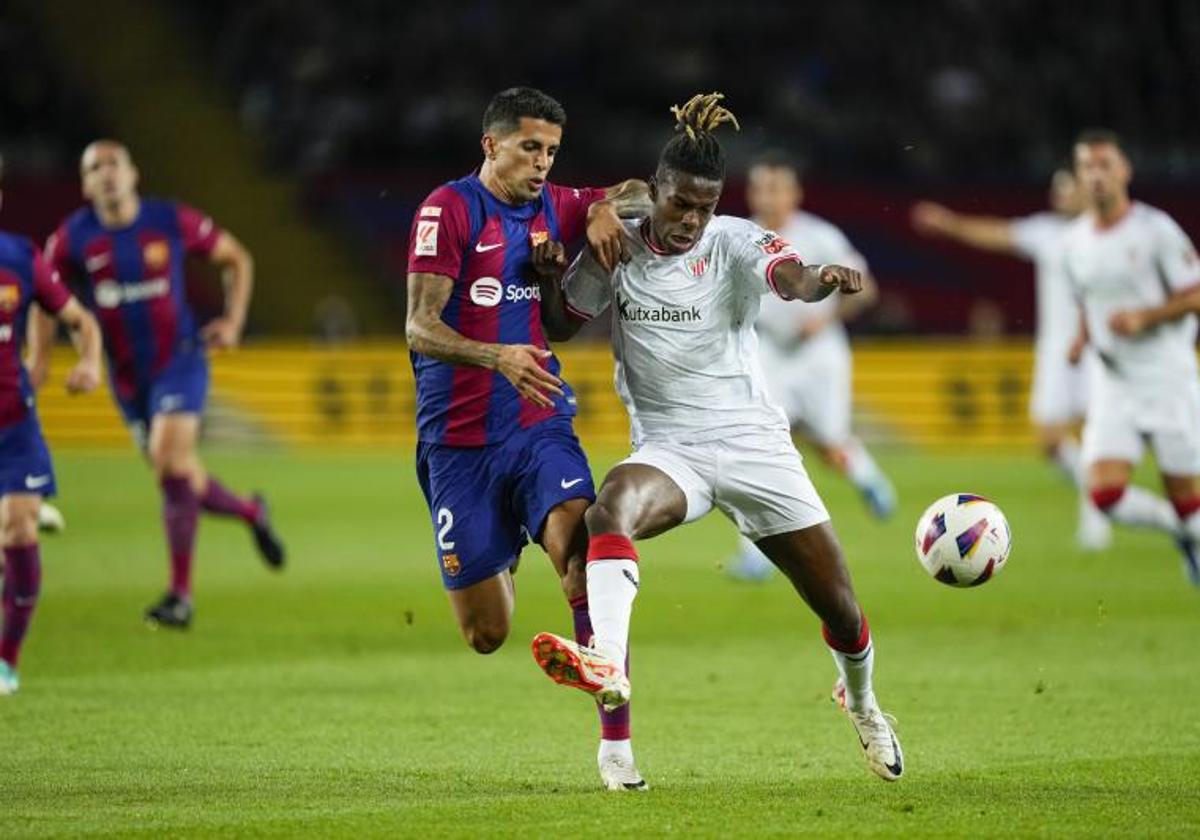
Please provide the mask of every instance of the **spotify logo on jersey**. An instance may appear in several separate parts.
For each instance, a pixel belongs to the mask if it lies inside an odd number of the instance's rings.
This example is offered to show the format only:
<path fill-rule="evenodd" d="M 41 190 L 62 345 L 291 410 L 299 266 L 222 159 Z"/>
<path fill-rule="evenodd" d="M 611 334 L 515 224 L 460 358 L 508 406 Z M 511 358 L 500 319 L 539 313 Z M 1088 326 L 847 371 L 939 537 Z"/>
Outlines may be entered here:
<path fill-rule="evenodd" d="M 501 301 L 504 287 L 499 279 L 492 277 L 481 277 L 472 284 L 469 290 L 469 295 L 472 302 L 482 307 L 496 307 Z"/>

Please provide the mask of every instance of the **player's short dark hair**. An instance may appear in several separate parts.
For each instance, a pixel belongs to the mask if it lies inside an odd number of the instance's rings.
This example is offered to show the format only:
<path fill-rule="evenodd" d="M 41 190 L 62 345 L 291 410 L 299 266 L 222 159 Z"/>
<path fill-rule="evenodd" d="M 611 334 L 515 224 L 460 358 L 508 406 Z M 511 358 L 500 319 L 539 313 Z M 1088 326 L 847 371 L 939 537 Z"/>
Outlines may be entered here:
<path fill-rule="evenodd" d="M 804 172 L 804 164 L 795 156 L 782 148 L 772 148 L 760 152 L 753 157 L 748 168 L 752 170 L 756 168 L 779 169 L 790 171 L 798 180 L 802 179 Z"/>
<path fill-rule="evenodd" d="M 1124 152 L 1124 148 L 1120 137 L 1116 132 L 1109 129 L 1099 128 L 1090 128 L 1082 131 L 1077 135 L 1075 145 L 1089 145 L 1100 144 L 1111 145 Z"/>
<path fill-rule="evenodd" d="M 672 106 L 671 110 L 676 118 L 676 135 L 665 145 L 660 154 L 658 168 L 660 181 L 669 172 L 679 172 L 715 181 L 724 181 L 726 165 L 723 150 L 712 133 L 721 123 L 730 122 L 736 130 L 741 130 L 736 117 L 727 109 L 718 104 L 724 94 L 715 92 L 710 94 L 697 94 L 682 106 Z"/>
<path fill-rule="evenodd" d="M 505 134 L 512 132 L 517 128 L 522 117 L 544 120 L 559 126 L 564 126 L 566 121 L 566 112 L 559 102 L 545 93 L 535 88 L 518 86 L 501 91 L 492 98 L 485 110 L 482 123 L 483 132 Z"/>

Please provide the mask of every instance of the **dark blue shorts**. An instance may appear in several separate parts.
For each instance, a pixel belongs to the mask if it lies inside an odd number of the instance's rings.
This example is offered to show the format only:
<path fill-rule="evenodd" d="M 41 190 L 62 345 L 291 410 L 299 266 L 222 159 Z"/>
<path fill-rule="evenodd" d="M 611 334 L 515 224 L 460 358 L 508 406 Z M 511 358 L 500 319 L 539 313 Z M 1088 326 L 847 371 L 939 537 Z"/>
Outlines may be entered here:
<path fill-rule="evenodd" d="M 126 423 L 133 431 L 135 437 L 143 448 L 153 417 L 158 414 L 183 413 L 202 414 L 205 407 L 209 383 L 209 368 L 206 356 L 200 351 L 175 356 L 157 377 L 141 386 L 133 398 L 126 400 L 118 398 L 117 402 Z"/>
<path fill-rule="evenodd" d="M 587 459 L 573 430 L 570 417 L 557 417 L 517 432 L 501 443 L 480 447 L 455 447 L 425 443 L 417 444 L 417 475 L 431 512 L 437 554 L 445 588 L 461 590 L 514 566 L 526 541 L 539 540 L 547 515 L 555 506 L 572 499 L 595 500 L 595 490 Z"/>
<path fill-rule="evenodd" d="M 46 498 L 56 495 L 56 485 L 49 451 L 42 435 L 36 413 L 31 409 L 26 418 L 20 422 L 0 430 L 0 496 L 15 493 L 36 493 Z"/>

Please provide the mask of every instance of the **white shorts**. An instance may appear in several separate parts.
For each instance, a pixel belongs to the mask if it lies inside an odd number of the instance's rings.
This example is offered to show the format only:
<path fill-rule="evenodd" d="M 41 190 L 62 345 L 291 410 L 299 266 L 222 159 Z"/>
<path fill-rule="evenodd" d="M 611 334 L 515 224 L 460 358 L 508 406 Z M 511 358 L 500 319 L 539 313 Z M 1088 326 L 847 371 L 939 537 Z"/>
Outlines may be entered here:
<path fill-rule="evenodd" d="M 816 443 L 837 447 L 850 439 L 852 398 L 851 390 L 852 360 L 848 342 L 841 328 L 828 328 L 791 352 L 779 350 L 763 341 L 762 362 L 768 390 L 773 400 L 782 407 L 791 425 L 802 427 Z"/>
<path fill-rule="evenodd" d="M 1086 416 L 1089 371 L 1090 367 L 1098 363 L 1090 349 L 1079 365 L 1071 365 L 1067 359 L 1068 350 L 1058 345 L 1043 344 L 1039 343 L 1035 349 L 1035 366 L 1029 410 L 1031 418 L 1036 425 L 1054 425 L 1067 424 Z"/>
<path fill-rule="evenodd" d="M 692 444 L 646 441 L 621 463 L 650 465 L 664 473 L 682 490 L 687 500 L 687 523 L 707 514 L 715 506 L 731 520 L 742 534 L 754 541 L 773 535 L 804 529 L 829 520 L 829 514 L 810 479 L 789 436 L 783 432 L 764 432 L 741 435 L 708 443 Z"/>
<path fill-rule="evenodd" d="M 1161 473 L 1182 476 L 1200 475 L 1200 381 L 1193 380 L 1151 388 L 1143 383 L 1135 388 L 1113 377 L 1098 364 L 1091 380 L 1092 393 L 1083 434 L 1083 459 L 1089 465 L 1100 460 L 1119 460 L 1136 464 L 1141 461 L 1146 443 L 1150 445 Z"/>

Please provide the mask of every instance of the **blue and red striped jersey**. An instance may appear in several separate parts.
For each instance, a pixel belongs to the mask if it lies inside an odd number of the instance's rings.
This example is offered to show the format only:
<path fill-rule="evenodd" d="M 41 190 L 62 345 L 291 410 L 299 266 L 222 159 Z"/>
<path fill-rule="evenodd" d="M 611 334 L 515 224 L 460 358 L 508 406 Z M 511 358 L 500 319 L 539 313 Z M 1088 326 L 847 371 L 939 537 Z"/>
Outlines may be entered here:
<path fill-rule="evenodd" d="M 420 206 L 413 220 L 409 248 L 408 272 L 444 275 L 454 281 L 453 291 L 443 311 L 441 320 L 465 337 L 488 343 L 527 344 L 548 348 L 541 326 L 540 290 L 531 274 L 531 247 L 547 239 L 570 244 L 585 232 L 588 207 L 605 196 L 603 188 L 569 188 L 546 183 L 539 198 L 518 206 L 508 205 L 491 194 L 474 174 L 438 187 Z M 568 386 L 552 408 L 542 408 L 520 398 L 516 390 L 500 373 L 478 367 L 454 365 L 410 351 L 416 381 L 418 434 L 422 442 L 459 446 L 481 446 L 499 442 L 518 428 L 527 428 L 552 416 L 575 414 L 575 398 Z M 553 355 L 544 364 L 551 373 L 560 376 L 560 362 Z"/>
<path fill-rule="evenodd" d="M 157 376 L 175 356 L 203 350 L 197 320 L 186 298 L 185 259 L 188 254 L 210 255 L 222 232 L 211 219 L 195 209 L 173 201 L 142 198 L 137 219 L 127 227 L 111 229 L 104 226 L 90 205 L 72 214 L 47 241 L 46 258 L 97 317 L 101 326 L 111 379 L 118 398 L 130 399 Z"/>
<path fill-rule="evenodd" d="M 60 282 L 35 245 L 23 237 L 0 232 L 0 428 L 6 428 L 25 419 L 34 403 L 34 394 L 21 358 L 29 309 L 35 300 L 47 313 L 56 314 L 69 302 L 70 292 Z"/>

